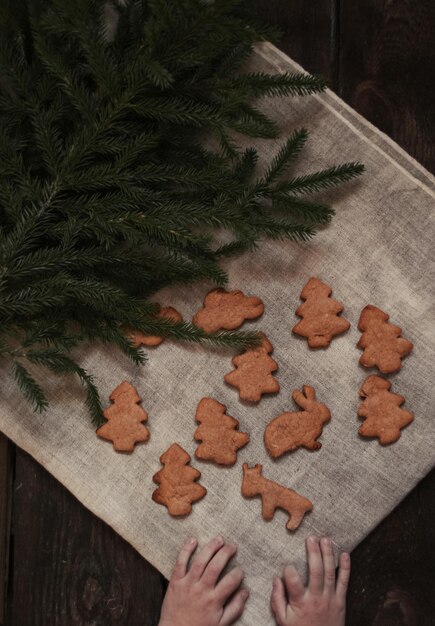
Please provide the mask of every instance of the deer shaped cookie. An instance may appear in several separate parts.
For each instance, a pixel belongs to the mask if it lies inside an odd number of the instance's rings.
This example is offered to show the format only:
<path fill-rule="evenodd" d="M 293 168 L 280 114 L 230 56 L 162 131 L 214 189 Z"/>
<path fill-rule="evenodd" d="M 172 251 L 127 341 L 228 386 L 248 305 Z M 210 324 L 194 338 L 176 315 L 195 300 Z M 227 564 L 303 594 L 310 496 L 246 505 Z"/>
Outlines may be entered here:
<path fill-rule="evenodd" d="M 319 450 L 322 444 L 316 440 L 322 433 L 323 425 L 331 419 L 330 412 L 326 405 L 316 401 L 316 393 L 313 387 L 305 385 L 302 393 L 298 390 L 293 391 L 292 398 L 304 410 L 299 412 L 287 412 L 280 415 L 271 421 L 265 429 L 264 440 L 266 448 L 272 457 L 278 457 L 289 451 L 302 447 L 312 450 Z"/>
<path fill-rule="evenodd" d="M 243 472 L 242 495 L 248 498 L 260 495 L 262 499 L 262 515 L 265 520 L 271 520 L 277 508 L 282 509 L 291 515 L 285 527 L 291 531 L 297 529 L 301 523 L 306 512 L 311 511 L 313 507 L 312 502 L 291 489 L 285 487 L 262 476 L 262 465 L 257 464 L 251 469 L 247 463 L 243 463 Z"/>

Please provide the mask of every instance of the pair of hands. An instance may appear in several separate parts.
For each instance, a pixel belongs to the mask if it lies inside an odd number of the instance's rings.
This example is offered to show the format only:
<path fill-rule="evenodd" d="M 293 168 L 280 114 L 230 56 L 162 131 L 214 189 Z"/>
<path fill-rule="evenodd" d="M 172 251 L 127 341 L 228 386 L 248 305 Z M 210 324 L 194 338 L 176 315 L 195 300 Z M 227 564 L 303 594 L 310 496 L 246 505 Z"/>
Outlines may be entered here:
<path fill-rule="evenodd" d="M 222 537 L 216 537 L 209 542 L 190 560 L 197 547 L 197 541 L 191 538 L 183 545 L 174 568 L 163 604 L 159 626 L 231 626 L 241 615 L 249 595 L 248 590 L 240 588 L 244 577 L 243 569 L 235 567 L 220 579 L 221 573 L 236 552 L 236 545 L 225 542 Z M 327 538 L 308 537 L 307 544 L 309 578 L 308 587 L 304 586 L 296 569 L 292 565 L 284 567 L 283 578 L 275 577 L 271 595 L 271 608 L 278 626 L 344 626 L 346 593 L 350 574 L 350 556 L 346 553 L 341 554 L 339 562 L 339 574 L 336 582 L 334 560 L 331 540 Z"/>

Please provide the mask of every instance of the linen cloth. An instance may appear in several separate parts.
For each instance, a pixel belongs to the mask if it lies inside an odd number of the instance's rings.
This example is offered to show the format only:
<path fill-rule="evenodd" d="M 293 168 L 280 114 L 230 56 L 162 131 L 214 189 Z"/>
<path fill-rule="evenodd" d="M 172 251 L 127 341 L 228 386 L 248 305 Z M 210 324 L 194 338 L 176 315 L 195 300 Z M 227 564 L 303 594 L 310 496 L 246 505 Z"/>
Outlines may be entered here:
<path fill-rule="evenodd" d="M 43 382 L 49 390 L 50 406 L 46 414 L 34 414 L 18 390 L 5 364 L 2 369 L 0 429 L 18 445 L 27 451 L 93 512 L 108 523 L 167 577 L 183 539 L 197 535 L 201 544 L 218 533 L 239 546 L 236 562 L 246 571 L 246 586 L 252 591 L 240 624 L 248 626 L 273 624 L 269 603 L 272 577 L 291 559 L 303 574 L 305 566 L 305 538 L 311 533 L 333 536 L 337 552 L 354 548 L 432 467 L 435 459 L 434 387 L 433 383 L 435 275 L 433 245 L 435 238 L 435 179 L 396 145 L 330 92 L 305 98 L 275 98 L 262 101 L 261 107 L 279 123 L 283 133 L 278 140 L 246 142 L 259 148 L 262 163 L 268 163 L 291 131 L 304 125 L 311 133 L 296 173 L 306 173 L 344 161 L 359 160 L 366 165 L 366 174 L 346 186 L 318 196 L 331 202 L 337 211 L 336 218 L 309 243 L 265 241 L 256 253 L 224 261 L 230 276 L 230 288 L 261 297 L 266 305 L 263 317 L 243 327 L 262 329 L 273 343 L 281 392 L 252 406 L 239 401 L 237 390 L 224 384 L 223 375 L 231 370 L 232 350 L 165 342 L 160 347 L 148 350 L 148 364 L 138 369 L 115 349 L 90 344 L 75 353 L 83 367 L 94 373 L 104 401 L 119 383 L 126 379 L 136 387 L 149 417 L 150 440 L 129 455 L 115 453 L 111 444 L 96 437 L 83 404 L 83 393 L 78 383 L 54 377 Z M 360 368 L 357 323 L 362 308 L 369 302 L 386 311 L 414 344 L 414 352 L 404 359 L 402 370 L 391 376 L 393 391 L 406 397 L 405 407 L 415 412 L 415 419 L 393 446 L 381 447 L 377 440 L 364 440 L 358 436 L 359 389 L 366 376 L 376 371 Z M 322 450 L 312 453 L 303 448 L 272 461 L 263 445 L 265 424 L 284 411 L 297 410 L 290 393 L 306 384 L 314 386 L 319 400 L 328 406 L 333 418 L 321 434 Z M 203 396 L 210 396 L 227 405 L 229 414 L 240 420 L 240 430 L 250 432 L 251 442 L 239 452 L 236 466 L 224 468 L 194 460 L 194 417 L 197 404 Z M 327 350 L 309 350 L 306 341 L 291 334 L 301 290 L 311 275 L 331 284 L 334 297 L 345 304 L 343 316 L 352 323 L 350 331 L 334 340 Z M 187 449 L 208 493 L 185 519 L 175 519 L 151 499 L 153 474 L 160 469 L 159 456 L 175 441 Z M 278 510 L 270 523 L 262 519 L 260 498 L 245 500 L 241 494 L 242 462 L 263 464 L 264 475 L 307 496 L 315 506 L 295 533 L 286 531 L 287 514 Z M 163 290 L 158 301 L 176 307 L 186 319 L 191 319 L 211 285 L 205 284 Z M 259 44 L 246 69 L 252 71 L 301 71 L 300 67 L 269 43 Z"/>

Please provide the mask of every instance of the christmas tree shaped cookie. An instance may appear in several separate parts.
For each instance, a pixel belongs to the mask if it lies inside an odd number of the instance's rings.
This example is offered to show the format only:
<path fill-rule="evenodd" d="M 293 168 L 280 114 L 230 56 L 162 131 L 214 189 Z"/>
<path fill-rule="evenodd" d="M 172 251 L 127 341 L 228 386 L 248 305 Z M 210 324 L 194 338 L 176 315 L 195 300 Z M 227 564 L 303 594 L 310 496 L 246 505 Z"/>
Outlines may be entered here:
<path fill-rule="evenodd" d="M 405 402 L 404 396 L 390 392 L 391 383 L 382 377 L 373 375 L 368 377 L 364 382 L 360 391 L 360 395 L 364 400 L 358 410 L 358 416 L 365 419 L 359 430 L 359 434 L 365 437 L 378 437 L 381 444 L 384 445 L 392 443 L 399 439 L 401 429 L 413 421 L 413 413 L 399 407 Z"/>
<path fill-rule="evenodd" d="M 273 349 L 272 345 L 262 332 L 262 342 L 260 346 L 252 348 L 248 348 L 243 354 L 236 356 L 232 359 L 232 364 L 237 368 L 224 376 L 225 382 L 239 389 L 239 393 L 240 399 L 251 402 L 258 402 L 263 394 L 278 392 L 280 388 L 279 384 L 272 374 L 278 369 L 278 365 L 274 359 L 269 356 Z"/>
<path fill-rule="evenodd" d="M 373 305 L 368 305 L 363 309 L 358 323 L 358 327 L 362 334 L 357 346 L 358 348 L 362 348 L 364 351 L 359 360 L 360 364 L 365 367 L 372 367 L 376 366 L 383 373 L 391 373 L 400 370 L 402 365 L 401 359 L 412 351 L 413 344 L 405 338 L 400 337 L 402 329 L 388 322 L 389 315 Z"/>
<path fill-rule="evenodd" d="M 329 421 L 331 417 L 330 412 L 326 405 L 317 401 L 314 388 L 305 385 L 302 392 L 295 390 L 292 395 L 294 401 L 304 410 L 300 412 L 287 412 L 280 415 L 271 421 L 265 429 L 264 440 L 266 448 L 273 458 L 277 458 L 286 452 L 294 450 L 300 447 L 304 447 L 310 450 L 319 450 L 322 444 L 316 440 L 322 433 L 323 425 Z"/>
<path fill-rule="evenodd" d="M 341 303 L 331 298 L 332 289 L 317 278 L 311 278 L 304 287 L 300 296 L 305 302 L 296 309 L 296 314 L 303 319 L 295 325 L 292 330 L 295 334 L 308 338 L 308 345 L 312 348 L 323 348 L 329 346 L 333 337 L 349 329 L 350 323 L 339 315 L 344 308 Z"/>
<path fill-rule="evenodd" d="M 188 515 L 191 511 L 193 503 L 201 499 L 206 495 L 207 491 L 203 486 L 196 482 L 200 478 L 201 474 L 198 470 L 188 465 L 192 459 L 188 454 L 179 444 L 175 443 L 160 457 L 160 461 L 164 467 L 153 476 L 153 481 L 160 486 L 153 492 L 152 497 L 154 501 L 167 507 L 171 516 L 183 516 Z"/>
<path fill-rule="evenodd" d="M 148 418 L 146 411 L 137 404 L 141 400 L 135 388 L 129 383 L 124 380 L 111 394 L 109 399 L 114 403 L 103 411 L 103 415 L 108 421 L 97 429 L 96 433 L 99 437 L 113 442 L 113 446 L 115 450 L 123 452 L 132 452 L 136 443 L 148 440 L 150 435 L 149 430 L 143 424 Z"/>
<path fill-rule="evenodd" d="M 249 442 L 249 434 L 238 431 L 239 421 L 232 417 L 225 414 L 226 406 L 211 398 L 203 398 L 198 405 L 196 413 L 196 421 L 200 423 L 194 434 L 194 439 L 201 442 L 197 448 L 195 454 L 196 458 L 204 460 L 209 460 L 221 465 L 231 465 L 235 463 L 237 459 L 237 451 Z"/>
<path fill-rule="evenodd" d="M 142 345 L 151 347 L 160 345 L 164 340 L 163 336 L 147 335 L 139 331 L 128 329 L 126 332 L 128 338 L 135 347 L 139 347 Z M 172 307 L 164 307 L 157 313 L 156 317 L 171 320 L 175 322 L 182 322 L 182 316 L 177 310 Z"/>
<path fill-rule="evenodd" d="M 209 292 L 205 298 L 203 308 L 198 311 L 193 318 L 193 323 L 198 327 L 209 333 L 218 331 L 222 329 L 229 330 L 233 330 L 241 326 L 245 320 L 256 318 L 263 314 L 264 308 L 263 302 L 259 298 L 251 296 L 246 296 L 240 291 L 234 291 L 228 292 L 220 287 Z"/>
<path fill-rule="evenodd" d="M 265 520 L 271 520 L 277 508 L 282 509 L 291 516 L 285 527 L 290 531 L 296 530 L 302 521 L 305 514 L 313 508 L 312 502 L 291 489 L 282 486 L 262 476 L 262 465 L 258 464 L 251 468 L 245 462 L 243 465 L 243 472 L 242 495 L 248 498 L 260 495 L 262 499 L 262 515 Z"/>

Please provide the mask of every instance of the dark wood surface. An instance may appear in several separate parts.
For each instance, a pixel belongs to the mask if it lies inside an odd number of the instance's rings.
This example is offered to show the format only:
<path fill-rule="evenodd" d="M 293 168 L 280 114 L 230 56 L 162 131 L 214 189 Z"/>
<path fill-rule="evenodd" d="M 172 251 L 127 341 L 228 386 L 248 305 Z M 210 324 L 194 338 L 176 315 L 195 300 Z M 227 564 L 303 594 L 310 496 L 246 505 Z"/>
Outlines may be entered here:
<path fill-rule="evenodd" d="M 96 518 L 30 457 L 3 439 L 0 443 L 0 623 L 10 626 L 156 626 L 166 585 L 164 578 L 106 525 Z M 302 0 L 252 0 L 252 11 L 270 23 L 280 24 L 285 33 L 280 47 L 308 70 L 327 76 L 331 86 L 343 99 L 390 136 L 431 171 L 435 173 L 435 3 L 431 0 Z M 348 598 L 347 626 L 434 626 L 435 617 L 435 474 L 433 470 L 408 496 L 352 553 L 353 570 Z"/>

